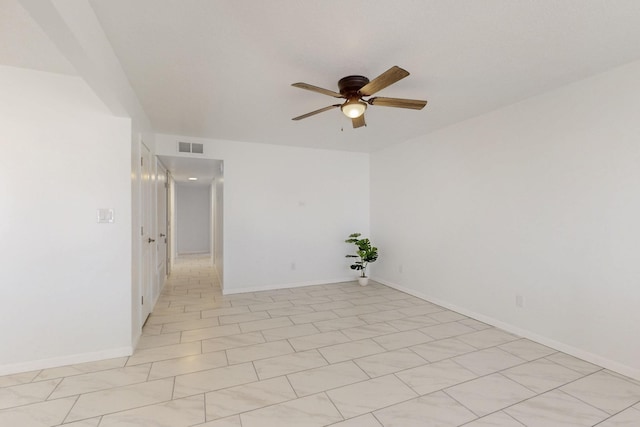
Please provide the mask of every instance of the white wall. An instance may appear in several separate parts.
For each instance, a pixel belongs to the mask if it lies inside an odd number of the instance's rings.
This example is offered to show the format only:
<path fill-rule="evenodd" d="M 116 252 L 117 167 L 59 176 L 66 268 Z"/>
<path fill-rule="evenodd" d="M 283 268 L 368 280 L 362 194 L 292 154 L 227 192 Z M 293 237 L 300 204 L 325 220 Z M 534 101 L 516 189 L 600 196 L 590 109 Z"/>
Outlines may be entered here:
<path fill-rule="evenodd" d="M 215 254 L 216 250 L 214 233 L 215 227 L 216 207 L 215 203 L 216 199 L 216 185 L 214 180 L 208 188 L 209 193 L 210 207 L 210 212 L 209 225 L 210 229 L 209 240 L 209 246 L 210 250 L 209 252 L 211 265 L 215 265 Z"/>
<path fill-rule="evenodd" d="M 381 249 L 381 257 L 374 270 L 376 278 L 560 348 L 640 379 L 640 142 L 640 62 L 634 63 L 371 155 L 372 237 Z M 523 297 L 524 308 L 515 307 L 516 294 Z"/>
<path fill-rule="evenodd" d="M 224 257 L 223 276 L 225 293 L 349 280 L 354 277 L 344 256 L 350 248 L 343 241 L 349 234 L 357 231 L 367 234 L 369 230 L 369 175 L 368 154 L 288 147 L 264 144 L 198 139 L 168 135 L 156 135 L 157 154 L 177 156 L 176 140 L 205 143 L 205 158 L 224 160 L 224 214 L 223 235 Z"/>
<path fill-rule="evenodd" d="M 0 294 L 2 305 L 0 374 L 131 354 L 131 249 L 130 120 L 113 116 L 80 78 L 0 66 L 0 201 L 0 258 L 2 262 L 2 284 Z M 115 208 L 115 224 L 97 224 L 97 208 Z"/>
<path fill-rule="evenodd" d="M 178 183 L 176 186 L 176 225 L 177 251 L 178 255 L 210 252 L 211 218 L 211 214 L 210 187 L 202 185 L 185 183 Z"/>
<path fill-rule="evenodd" d="M 213 246 L 214 250 L 213 257 L 213 264 L 216 270 L 220 282 L 224 291 L 224 243 L 224 230 L 224 177 L 222 176 L 216 178 L 212 186 L 214 198 L 212 200 L 212 204 L 214 208 L 214 213 L 213 218 L 214 222 L 213 227 Z"/>
<path fill-rule="evenodd" d="M 173 270 L 177 253 L 176 236 L 175 232 L 176 228 L 176 183 L 172 175 L 169 175 L 169 206 L 168 210 L 169 214 L 169 232 L 167 233 L 169 237 L 170 247 L 167 249 L 171 252 L 170 259 L 170 269 Z"/>
<path fill-rule="evenodd" d="M 20 4 L 41 28 L 58 50 L 72 66 L 113 115 L 131 118 L 130 135 L 130 166 L 132 222 L 130 239 L 132 262 L 130 271 L 131 331 L 131 342 L 135 346 L 141 334 L 141 318 L 142 270 L 147 267 L 142 266 L 143 258 L 139 231 L 141 226 L 140 217 L 141 213 L 140 194 L 141 177 L 140 162 L 140 141 L 143 140 L 153 153 L 154 147 L 154 136 L 151 132 L 150 122 L 129 82 L 125 73 L 89 2 L 77 2 L 25 1 Z M 19 44 L 26 50 L 33 50 L 35 46 L 17 38 L 11 42 Z"/>

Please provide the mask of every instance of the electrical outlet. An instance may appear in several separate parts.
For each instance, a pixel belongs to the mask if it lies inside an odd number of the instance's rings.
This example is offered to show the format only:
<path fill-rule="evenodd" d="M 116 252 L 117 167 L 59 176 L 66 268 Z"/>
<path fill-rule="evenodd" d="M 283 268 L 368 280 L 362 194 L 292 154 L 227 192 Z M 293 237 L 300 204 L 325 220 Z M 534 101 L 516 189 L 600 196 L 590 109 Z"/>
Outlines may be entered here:
<path fill-rule="evenodd" d="M 291 262 L 291 270 L 296 270 L 296 264 L 295 262 Z"/>
<path fill-rule="evenodd" d="M 517 294 L 515 300 L 516 307 L 521 308 L 525 307 L 524 306 L 524 299 L 522 295 Z"/>

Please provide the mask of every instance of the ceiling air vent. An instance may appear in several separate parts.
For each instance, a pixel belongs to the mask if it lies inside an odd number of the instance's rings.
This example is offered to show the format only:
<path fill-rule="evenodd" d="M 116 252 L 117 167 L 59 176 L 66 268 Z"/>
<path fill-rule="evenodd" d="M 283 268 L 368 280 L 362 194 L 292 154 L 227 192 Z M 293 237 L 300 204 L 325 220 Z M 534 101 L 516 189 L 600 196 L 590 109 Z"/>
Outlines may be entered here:
<path fill-rule="evenodd" d="M 200 143 L 178 142 L 178 152 L 183 153 L 188 153 L 203 154 L 203 145 L 204 144 Z"/>

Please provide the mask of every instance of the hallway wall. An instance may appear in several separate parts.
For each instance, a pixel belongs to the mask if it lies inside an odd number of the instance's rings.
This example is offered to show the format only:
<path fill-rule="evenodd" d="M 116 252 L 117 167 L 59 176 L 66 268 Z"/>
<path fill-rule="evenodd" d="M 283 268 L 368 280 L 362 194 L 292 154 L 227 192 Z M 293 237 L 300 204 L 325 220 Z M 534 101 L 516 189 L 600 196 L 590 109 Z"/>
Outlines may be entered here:
<path fill-rule="evenodd" d="M 0 158 L 0 257 L 2 269 L 0 336 L 3 342 L 0 352 L 0 374 L 82 361 L 126 355 L 131 352 L 131 188 L 130 176 L 131 124 L 129 119 L 113 116 L 97 98 L 83 80 L 78 77 L 0 66 L 0 140 L 2 151 Z M 116 221 L 110 225 L 97 223 L 97 208 L 114 208 Z"/>
<path fill-rule="evenodd" d="M 211 244 L 213 249 L 212 258 L 212 262 L 215 268 L 216 273 L 223 289 L 224 289 L 224 283 L 222 279 L 224 272 L 223 260 L 224 254 L 223 237 L 224 211 L 223 197 L 224 191 L 224 177 L 217 177 L 211 185 L 212 215 L 212 227 L 213 231 Z"/>
<path fill-rule="evenodd" d="M 211 249 L 210 245 L 211 239 L 211 204 L 210 200 L 211 196 L 210 187 L 205 185 L 185 183 L 178 183 L 176 186 L 176 225 L 177 251 L 178 255 L 201 253 L 209 253 Z"/>

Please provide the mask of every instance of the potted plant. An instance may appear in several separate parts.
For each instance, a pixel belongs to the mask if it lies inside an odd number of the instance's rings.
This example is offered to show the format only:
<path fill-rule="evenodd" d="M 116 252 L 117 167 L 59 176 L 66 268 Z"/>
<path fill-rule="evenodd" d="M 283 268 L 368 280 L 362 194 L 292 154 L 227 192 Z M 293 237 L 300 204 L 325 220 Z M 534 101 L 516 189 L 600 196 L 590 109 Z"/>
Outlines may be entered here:
<path fill-rule="evenodd" d="M 378 257 L 378 248 L 372 246 L 370 240 L 367 238 L 360 239 L 361 233 L 354 233 L 348 236 L 350 237 L 344 242 L 349 243 L 353 243 L 357 248 L 356 255 L 346 255 L 347 258 L 358 258 L 350 267 L 353 270 L 360 271 L 360 276 L 358 279 L 359 285 L 364 286 L 368 284 L 368 278 L 366 275 L 366 269 L 369 263 L 375 262 Z"/>

